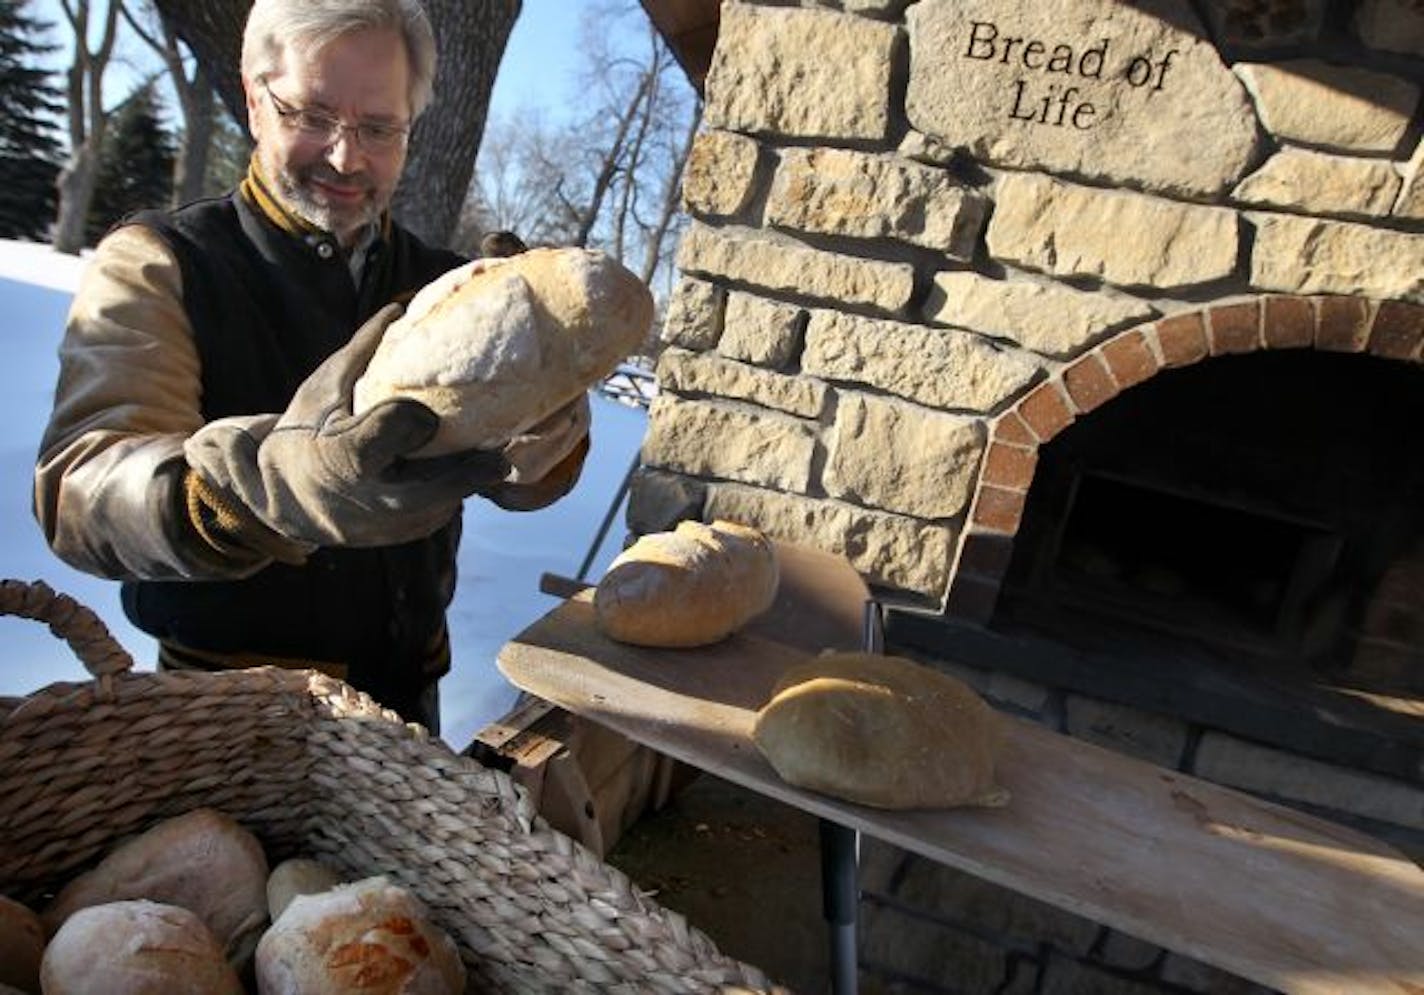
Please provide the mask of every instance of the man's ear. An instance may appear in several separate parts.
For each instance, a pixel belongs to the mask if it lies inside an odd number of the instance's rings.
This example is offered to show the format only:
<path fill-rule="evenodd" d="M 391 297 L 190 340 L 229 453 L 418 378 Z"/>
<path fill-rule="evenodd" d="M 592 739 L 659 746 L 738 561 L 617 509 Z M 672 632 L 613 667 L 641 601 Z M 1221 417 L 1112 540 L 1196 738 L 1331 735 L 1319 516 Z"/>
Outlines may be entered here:
<path fill-rule="evenodd" d="M 243 74 L 241 78 L 244 93 L 249 135 L 255 143 L 260 137 L 260 102 L 262 95 L 261 88 L 257 81 Z"/>

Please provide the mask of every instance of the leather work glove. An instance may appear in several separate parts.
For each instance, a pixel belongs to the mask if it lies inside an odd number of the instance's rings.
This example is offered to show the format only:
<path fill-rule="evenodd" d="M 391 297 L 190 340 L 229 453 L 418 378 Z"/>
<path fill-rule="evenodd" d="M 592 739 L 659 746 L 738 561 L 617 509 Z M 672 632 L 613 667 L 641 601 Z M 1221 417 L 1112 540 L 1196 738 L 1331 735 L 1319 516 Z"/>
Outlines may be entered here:
<path fill-rule="evenodd" d="M 544 479 L 554 467 L 560 464 L 589 433 L 591 422 L 591 412 L 587 392 L 582 392 L 575 399 L 509 441 L 500 451 L 511 468 L 503 482 L 514 484 L 526 484 Z"/>
<path fill-rule="evenodd" d="M 392 545 L 425 537 L 448 522 L 468 495 L 502 480 L 512 471 L 500 452 L 472 451 L 425 459 L 404 458 L 435 436 L 439 416 L 421 403 L 406 399 L 390 399 L 357 416 L 352 413 L 352 388 L 373 355 L 387 326 L 404 312 L 397 303 L 379 311 L 300 385 L 283 415 L 238 416 L 213 421 L 186 440 L 184 450 L 191 472 L 185 482 L 191 517 L 202 536 L 219 549 L 232 544 L 285 562 L 300 563 L 315 547 Z"/>

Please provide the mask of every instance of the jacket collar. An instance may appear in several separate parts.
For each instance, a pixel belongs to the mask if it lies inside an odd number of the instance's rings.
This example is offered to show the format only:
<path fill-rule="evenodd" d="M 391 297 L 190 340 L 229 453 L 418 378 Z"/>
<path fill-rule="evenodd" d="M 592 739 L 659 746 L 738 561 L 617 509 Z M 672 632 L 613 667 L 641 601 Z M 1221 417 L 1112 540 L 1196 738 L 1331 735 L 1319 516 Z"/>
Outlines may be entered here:
<path fill-rule="evenodd" d="M 324 259 L 336 258 L 342 251 L 336 236 L 292 212 L 273 190 L 262 169 L 256 152 L 250 158 L 247 172 L 239 187 L 239 196 L 256 212 L 287 234 L 300 241 Z M 379 238 L 385 241 L 389 236 L 392 222 L 388 210 L 380 216 L 378 223 Z M 372 240 L 369 236 L 361 241 L 368 248 Z"/>

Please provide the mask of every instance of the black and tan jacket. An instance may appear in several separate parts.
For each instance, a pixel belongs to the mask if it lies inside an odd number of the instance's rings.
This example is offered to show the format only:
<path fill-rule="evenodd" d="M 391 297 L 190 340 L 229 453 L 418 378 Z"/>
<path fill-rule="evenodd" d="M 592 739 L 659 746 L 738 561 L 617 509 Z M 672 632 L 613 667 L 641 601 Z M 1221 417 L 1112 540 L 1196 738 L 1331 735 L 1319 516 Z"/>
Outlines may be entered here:
<path fill-rule="evenodd" d="M 319 549 L 301 566 L 281 565 L 202 538 L 185 504 L 183 442 L 209 420 L 231 415 L 282 411 L 304 378 L 376 311 L 465 260 L 387 223 L 369 251 L 358 287 L 335 240 L 287 215 L 265 193 L 255 172 L 236 193 L 171 212 L 141 214 L 105 238 L 86 269 L 66 326 L 54 410 L 41 444 L 35 477 L 35 514 L 54 552 L 78 569 L 123 581 L 124 610 L 139 628 L 187 654 L 240 664 L 261 660 L 321 666 L 398 709 L 416 672 L 429 679 L 449 666 L 444 612 L 454 592 L 458 517 L 426 540 L 376 549 Z"/>

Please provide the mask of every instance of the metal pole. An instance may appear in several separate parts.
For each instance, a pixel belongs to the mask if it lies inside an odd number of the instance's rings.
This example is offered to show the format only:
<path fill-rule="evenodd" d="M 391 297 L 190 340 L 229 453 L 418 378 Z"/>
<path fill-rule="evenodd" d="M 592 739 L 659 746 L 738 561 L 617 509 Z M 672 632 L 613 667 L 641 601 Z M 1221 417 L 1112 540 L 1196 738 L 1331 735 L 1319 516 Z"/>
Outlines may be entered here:
<path fill-rule="evenodd" d="M 829 976 L 832 995 L 856 995 L 858 984 L 856 921 L 858 900 L 857 832 L 822 817 L 819 823 L 824 917 L 828 925 L 830 944 Z"/>

